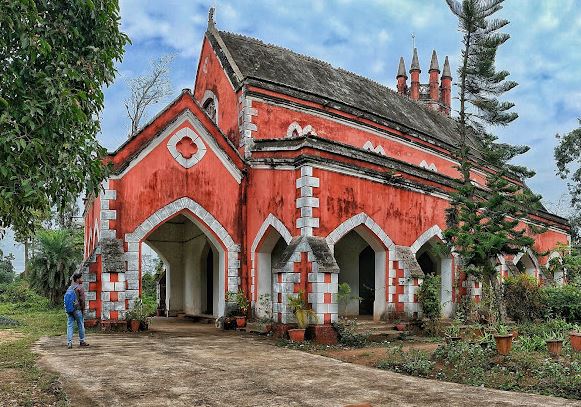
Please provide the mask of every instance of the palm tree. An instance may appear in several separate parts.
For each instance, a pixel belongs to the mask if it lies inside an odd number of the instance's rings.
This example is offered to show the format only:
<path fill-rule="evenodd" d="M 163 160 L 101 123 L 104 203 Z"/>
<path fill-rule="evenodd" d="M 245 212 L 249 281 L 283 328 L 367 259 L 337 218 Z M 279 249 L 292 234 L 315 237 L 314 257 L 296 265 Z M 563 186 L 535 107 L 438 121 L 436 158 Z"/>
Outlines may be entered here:
<path fill-rule="evenodd" d="M 54 305 L 61 301 L 69 283 L 70 277 L 78 268 L 79 264 L 82 259 L 82 239 L 79 235 L 78 231 L 64 229 L 62 230 L 44 230 L 39 232 L 36 237 L 37 243 L 31 261 L 31 272 L 29 278 L 31 286 L 35 289 L 42 295 L 46 296 Z"/>

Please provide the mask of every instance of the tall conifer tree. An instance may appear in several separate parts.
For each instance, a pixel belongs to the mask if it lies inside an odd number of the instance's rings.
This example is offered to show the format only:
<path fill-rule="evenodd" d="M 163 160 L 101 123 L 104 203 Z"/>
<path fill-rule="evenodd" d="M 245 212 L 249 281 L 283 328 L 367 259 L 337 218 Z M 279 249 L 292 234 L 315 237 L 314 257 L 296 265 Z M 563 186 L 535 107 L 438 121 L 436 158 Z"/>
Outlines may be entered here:
<path fill-rule="evenodd" d="M 506 316 L 502 302 L 502 288 L 499 281 L 496 264 L 498 255 L 518 253 L 535 242 L 526 234 L 527 230 L 519 225 L 519 220 L 527 216 L 528 210 L 538 205 L 540 197 L 532 194 L 523 181 L 535 174 L 526 168 L 509 164 L 513 158 L 528 151 L 527 146 L 512 146 L 495 142 L 497 138 L 487 132 L 486 126 L 506 126 L 518 117 L 517 113 L 510 111 L 515 104 L 505 101 L 499 101 L 498 97 L 517 86 L 516 82 L 507 80 L 509 71 L 496 71 L 495 64 L 497 49 L 511 37 L 499 31 L 510 22 L 503 19 L 492 19 L 492 15 L 502 9 L 503 0 L 446 0 L 451 10 L 459 18 L 459 28 L 462 34 L 462 58 L 458 71 L 460 108 L 458 112 L 458 131 L 461 137 L 458 156 L 461 185 L 452 197 L 451 205 L 447 213 L 447 229 L 444 234 L 449 245 L 459 255 L 464 272 L 490 283 L 494 316 L 501 320 Z M 477 185 L 471 177 L 473 164 L 476 159 L 483 160 L 491 171 L 487 173 L 486 185 Z"/>

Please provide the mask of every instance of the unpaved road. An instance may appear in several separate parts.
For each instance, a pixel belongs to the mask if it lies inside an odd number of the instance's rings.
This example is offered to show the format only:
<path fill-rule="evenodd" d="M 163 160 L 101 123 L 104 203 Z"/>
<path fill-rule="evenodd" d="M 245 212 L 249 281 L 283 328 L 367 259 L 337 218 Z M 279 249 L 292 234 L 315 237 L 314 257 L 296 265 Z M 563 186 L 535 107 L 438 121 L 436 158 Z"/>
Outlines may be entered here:
<path fill-rule="evenodd" d="M 91 348 L 67 350 L 62 337 L 42 338 L 35 350 L 41 354 L 40 365 L 60 373 L 72 406 L 311 406 L 322 407 L 366 403 L 377 406 L 580 406 L 581 403 L 563 399 L 479 388 L 412 377 L 342 362 L 334 359 L 276 347 L 261 338 L 216 330 L 213 326 L 174 320 L 157 320 L 153 325 L 155 331 L 145 334 L 90 335 Z"/>

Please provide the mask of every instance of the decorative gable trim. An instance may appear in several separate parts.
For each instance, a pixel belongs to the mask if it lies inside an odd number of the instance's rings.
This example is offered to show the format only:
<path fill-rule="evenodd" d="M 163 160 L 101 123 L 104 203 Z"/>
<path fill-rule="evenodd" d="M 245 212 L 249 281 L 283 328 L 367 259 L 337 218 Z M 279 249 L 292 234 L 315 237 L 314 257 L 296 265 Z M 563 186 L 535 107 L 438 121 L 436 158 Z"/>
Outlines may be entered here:
<path fill-rule="evenodd" d="M 214 138 L 205 128 L 200 121 L 191 110 L 188 109 L 175 118 L 175 120 L 152 140 L 147 147 L 142 150 L 136 157 L 134 157 L 122 172 L 109 178 L 114 179 L 119 179 L 123 177 L 152 151 L 160 145 L 168 136 L 174 132 L 185 122 L 191 125 L 193 129 L 201 138 L 204 142 L 216 155 L 225 167 L 239 184 L 241 183 L 242 173 L 230 159 L 218 144 Z"/>

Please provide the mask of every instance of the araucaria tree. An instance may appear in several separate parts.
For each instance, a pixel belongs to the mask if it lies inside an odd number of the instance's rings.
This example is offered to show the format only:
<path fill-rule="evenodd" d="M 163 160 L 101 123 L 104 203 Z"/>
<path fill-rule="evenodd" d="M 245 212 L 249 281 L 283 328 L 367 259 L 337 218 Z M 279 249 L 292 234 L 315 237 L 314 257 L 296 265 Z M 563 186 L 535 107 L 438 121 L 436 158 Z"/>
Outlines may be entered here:
<path fill-rule="evenodd" d="M 463 271 L 491 285 L 493 317 L 501 320 L 506 318 L 502 298 L 502 287 L 499 280 L 496 264 L 498 255 L 517 253 L 534 244 L 533 239 L 526 234 L 532 230 L 527 230 L 520 222 L 531 210 L 539 205 L 540 197 L 531 193 L 524 183 L 525 179 L 535 174 L 523 167 L 509 164 L 512 159 L 528 150 L 527 146 L 514 146 L 498 143 L 496 138 L 486 130 L 490 126 L 506 126 L 519 116 L 511 110 L 514 103 L 498 100 L 501 95 L 517 86 L 516 82 L 507 80 L 509 74 L 506 70 L 496 71 L 495 61 L 498 48 L 509 39 L 509 35 L 499 31 L 510 22 L 502 19 L 492 19 L 492 15 L 502 9 L 503 0 L 447 0 L 450 9 L 459 18 L 459 28 L 462 34 L 462 56 L 458 70 L 459 104 L 457 126 L 461 141 L 457 154 L 460 186 L 452 196 L 451 205 L 447 212 L 447 228 L 444 235 L 451 248 L 458 254 Z M 471 177 L 473 165 L 478 161 L 488 167 L 486 185 L 478 185 Z"/>
<path fill-rule="evenodd" d="M 573 245 L 581 245 L 581 117 L 578 128 L 562 136 L 557 135 L 559 143 L 555 149 L 554 154 L 557 165 L 557 174 L 568 181 L 569 192 L 571 197 L 572 213 L 570 219 L 573 235 Z"/>
<path fill-rule="evenodd" d="M 103 86 L 112 83 L 115 73 L 114 62 L 121 59 L 128 37 L 119 31 L 120 18 L 118 0 L 51 0 L 0 1 L 0 124 L 0 230 L 11 226 L 21 236 L 33 235 L 35 213 L 47 213 L 54 207 L 61 210 L 76 199 L 86 188 L 89 192 L 96 192 L 106 170 L 100 160 L 106 153 L 95 137 L 100 129 L 98 114 L 103 108 Z"/>

